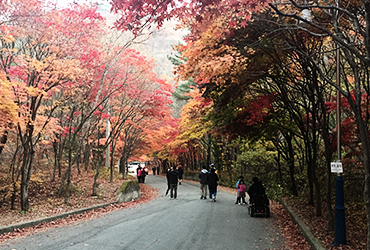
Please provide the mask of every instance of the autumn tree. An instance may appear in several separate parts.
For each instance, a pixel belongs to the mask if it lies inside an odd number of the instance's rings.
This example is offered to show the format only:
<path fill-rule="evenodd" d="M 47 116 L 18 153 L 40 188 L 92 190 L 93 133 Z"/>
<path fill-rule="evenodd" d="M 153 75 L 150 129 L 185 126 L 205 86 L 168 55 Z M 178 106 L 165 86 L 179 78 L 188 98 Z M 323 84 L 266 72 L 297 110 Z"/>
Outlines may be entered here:
<path fill-rule="evenodd" d="M 51 95 L 57 87 L 67 84 L 71 84 L 84 73 L 79 62 L 70 57 L 73 48 L 78 47 L 77 44 L 86 38 L 83 36 L 76 36 L 71 33 L 63 33 L 64 30 L 71 29 L 77 23 L 69 22 L 63 22 L 63 15 L 73 15 L 73 11 L 67 11 L 62 12 L 57 10 L 44 12 L 41 5 L 33 6 L 33 11 L 34 15 L 26 19 L 21 23 L 12 23 L 7 27 L 13 31 L 10 40 L 6 41 L 3 57 L 7 55 L 9 66 L 3 67 L 3 71 L 9 80 L 17 84 L 13 90 L 15 98 L 12 98 L 18 107 L 17 113 L 20 118 L 16 125 L 18 135 L 22 144 L 23 154 L 21 173 L 21 207 L 23 211 L 27 211 L 29 207 L 28 200 L 28 187 L 31 176 L 34 157 L 37 144 L 47 135 L 53 137 L 48 126 L 53 125 L 53 120 L 52 115 L 59 103 L 51 101 Z M 100 22 L 101 18 L 96 15 L 91 17 L 91 12 L 81 9 L 78 14 L 81 21 L 84 17 L 84 27 L 93 26 Z M 9 54 L 8 48 L 12 48 L 14 54 Z M 76 55 L 80 52 L 74 49 L 74 54 Z M 46 100 L 47 105 L 43 106 Z"/>
<path fill-rule="evenodd" d="M 370 193 L 369 189 L 370 167 L 369 155 L 370 143 L 368 135 L 369 129 L 367 125 L 369 116 L 364 114 L 368 114 L 369 105 L 362 105 L 362 101 L 368 95 L 369 83 L 366 79 L 368 74 L 367 69 L 369 66 L 369 33 L 368 28 L 369 24 L 368 1 L 356 2 L 352 2 L 344 1 L 340 2 L 330 1 L 324 4 L 318 3 L 303 3 L 296 1 L 292 1 L 285 3 L 271 3 L 270 5 L 278 15 L 282 17 L 283 25 L 287 27 L 302 30 L 313 36 L 329 41 L 333 41 L 338 47 L 341 59 L 337 62 L 342 72 L 349 73 L 354 79 L 353 83 L 348 81 L 346 77 L 341 76 L 339 85 L 322 71 L 316 61 L 312 60 L 312 64 L 317 66 L 317 70 L 321 77 L 340 92 L 347 100 L 353 112 L 357 126 L 358 131 L 363 147 L 364 179 L 364 199 L 366 207 L 368 224 L 368 228 L 370 228 Z M 367 249 L 370 249 L 370 230 L 368 230 L 367 243 Z M 350 91 L 354 91 L 355 95 L 353 97 Z"/>

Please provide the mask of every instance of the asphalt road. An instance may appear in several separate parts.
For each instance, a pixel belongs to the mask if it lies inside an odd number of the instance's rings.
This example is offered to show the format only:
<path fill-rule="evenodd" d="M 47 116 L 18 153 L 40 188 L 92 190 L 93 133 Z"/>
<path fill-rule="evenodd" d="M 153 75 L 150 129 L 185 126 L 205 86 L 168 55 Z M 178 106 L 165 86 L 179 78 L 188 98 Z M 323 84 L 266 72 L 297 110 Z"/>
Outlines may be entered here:
<path fill-rule="evenodd" d="M 275 224 L 273 210 L 270 218 L 251 218 L 248 214 L 246 205 L 234 205 L 235 198 L 232 194 L 218 191 L 217 202 L 210 202 L 210 200 L 200 200 L 200 192 L 199 185 L 184 181 L 178 188 L 178 196 L 176 200 L 163 195 L 167 187 L 165 177 L 149 175 L 146 179 L 146 184 L 160 189 L 160 196 L 149 203 L 135 208 L 126 209 L 108 214 L 100 218 L 83 222 L 77 225 L 51 229 L 22 239 L 13 240 L 0 244 L 0 249 L 13 249 L 17 250 L 24 249 L 68 249 L 72 250 L 86 249 L 139 250 L 154 249 L 158 250 L 203 249 L 221 250 L 266 249 L 282 248 L 284 244 L 278 228 Z"/>

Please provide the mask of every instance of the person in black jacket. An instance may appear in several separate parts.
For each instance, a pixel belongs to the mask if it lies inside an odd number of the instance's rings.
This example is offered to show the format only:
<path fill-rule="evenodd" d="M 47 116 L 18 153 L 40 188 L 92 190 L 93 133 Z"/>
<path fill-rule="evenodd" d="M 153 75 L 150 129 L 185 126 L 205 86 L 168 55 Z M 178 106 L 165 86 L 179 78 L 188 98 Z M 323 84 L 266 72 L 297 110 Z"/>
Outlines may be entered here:
<path fill-rule="evenodd" d="M 213 168 L 212 168 L 210 173 L 207 175 L 207 179 L 208 183 L 209 191 L 210 200 L 214 202 L 216 202 L 217 187 L 217 183 L 219 179 L 216 173 L 215 174 L 216 170 Z M 212 197 L 213 195 L 213 199 Z"/>
<path fill-rule="evenodd" d="M 168 172 L 170 187 L 170 196 L 171 200 L 172 198 L 176 199 L 177 197 L 177 190 L 178 178 L 179 174 L 175 166 L 174 166 L 170 172 Z"/>
<path fill-rule="evenodd" d="M 200 199 L 207 199 L 207 195 L 208 183 L 207 179 L 208 171 L 205 166 L 204 166 L 199 175 L 200 181 L 201 196 Z"/>
<path fill-rule="evenodd" d="M 263 186 L 262 181 L 260 181 L 258 177 L 253 177 L 252 182 L 253 180 L 253 184 L 250 187 L 247 192 L 250 197 L 250 202 L 254 202 L 252 201 L 257 197 L 262 197 L 263 201 L 267 204 L 269 204 L 269 201 L 266 195 L 265 187 Z"/>

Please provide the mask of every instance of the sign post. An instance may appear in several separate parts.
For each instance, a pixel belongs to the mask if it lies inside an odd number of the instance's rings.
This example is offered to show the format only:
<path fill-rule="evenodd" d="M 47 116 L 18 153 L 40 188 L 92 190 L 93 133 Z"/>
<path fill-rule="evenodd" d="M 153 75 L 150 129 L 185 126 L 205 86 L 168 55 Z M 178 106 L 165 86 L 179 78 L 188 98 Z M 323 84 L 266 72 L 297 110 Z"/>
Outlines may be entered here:
<path fill-rule="evenodd" d="M 336 184 L 336 203 L 334 209 L 335 207 L 335 238 L 333 243 L 332 244 L 333 246 L 344 245 L 346 244 L 346 237 L 345 214 L 344 198 L 343 183 L 343 179 L 340 173 L 343 173 L 343 169 L 342 164 L 339 160 L 338 162 L 331 162 L 331 172 L 333 173 L 337 173 Z"/>
<path fill-rule="evenodd" d="M 343 184 L 343 179 L 340 173 L 343 173 L 343 169 L 341 161 L 341 142 L 340 144 L 341 136 L 341 115 L 340 102 L 341 104 L 340 95 L 340 55 L 339 46 L 337 42 L 336 47 L 336 73 L 337 95 L 337 143 L 337 162 L 331 163 L 331 172 L 337 173 L 336 184 L 336 193 L 335 216 L 335 237 L 334 241 L 331 245 L 337 246 L 346 244 L 346 238 L 345 215 L 344 199 Z M 333 19 L 339 25 L 339 12 L 335 10 Z M 339 7 L 339 0 L 335 0 L 336 7 Z"/>

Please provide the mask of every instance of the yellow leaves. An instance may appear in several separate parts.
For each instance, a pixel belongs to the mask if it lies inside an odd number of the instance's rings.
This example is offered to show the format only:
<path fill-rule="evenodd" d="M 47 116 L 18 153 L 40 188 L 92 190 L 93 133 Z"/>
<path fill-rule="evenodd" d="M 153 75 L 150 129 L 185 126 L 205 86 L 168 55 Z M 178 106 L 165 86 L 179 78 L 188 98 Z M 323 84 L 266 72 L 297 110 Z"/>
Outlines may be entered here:
<path fill-rule="evenodd" d="M 43 91 L 37 88 L 30 86 L 31 87 L 26 87 L 25 89 L 29 96 L 31 97 L 35 97 L 41 94 Z"/>
<path fill-rule="evenodd" d="M 182 56 L 186 59 L 186 63 L 179 68 L 178 72 L 182 79 L 186 79 L 190 77 L 194 78 L 196 82 L 207 82 L 211 77 L 215 83 L 222 85 L 231 77 L 231 82 L 237 82 L 247 59 L 239 52 L 237 48 L 228 45 L 226 41 L 228 36 L 228 33 L 233 31 L 228 29 L 228 21 L 226 17 L 221 17 L 213 21 L 212 25 L 204 32 L 192 42 L 190 42 L 181 48 Z"/>
<path fill-rule="evenodd" d="M 9 34 L 5 34 L 7 35 L 2 36 L 2 40 L 3 39 L 5 43 L 10 43 L 15 41 L 15 37 L 14 39 L 13 35 Z"/>
<path fill-rule="evenodd" d="M 323 45 L 327 47 L 333 47 L 333 40 L 331 36 L 327 36 L 329 37 L 325 37 L 323 40 Z"/>
<path fill-rule="evenodd" d="M 39 185 L 43 183 L 42 177 L 45 175 L 42 173 L 37 173 L 32 175 L 31 174 L 30 181 L 35 183 Z"/>
<path fill-rule="evenodd" d="M 197 89 L 190 92 L 189 94 L 192 98 L 183 108 L 181 111 L 181 120 L 179 128 L 180 133 L 178 137 L 180 140 L 199 139 L 206 133 L 210 130 L 211 122 L 203 120 L 207 112 L 207 108 L 208 110 L 212 104 L 212 102 L 206 104 L 201 96 L 201 94 L 198 89 Z M 194 112 L 195 109 L 198 112 Z"/>
<path fill-rule="evenodd" d="M 1 131 L 1 127 L 7 127 L 9 123 L 13 123 L 17 121 L 18 119 L 18 105 L 17 105 L 11 100 L 14 100 L 14 95 L 12 89 L 15 85 L 14 83 L 10 82 L 6 79 L 6 77 L 5 73 L 0 73 L 0 118 L 1 116 L 0 123 L 0 129 Z"/>
<path fill-rule="evenodd" d="M 10 184 L 4 185 L 3 184 L 1 188 L 0 186 L 0 192 L 1 190 L 4 194 L 5 192 L 5 199 L 7 199 L 11 197 L 13 193 L 18 191 L 20 188 L 20 181 L 17 181 L 14 183 L 13 184 L 11 180 L 7 180 L 7 182 L 5 182 Z"/>

